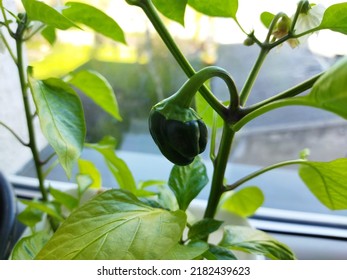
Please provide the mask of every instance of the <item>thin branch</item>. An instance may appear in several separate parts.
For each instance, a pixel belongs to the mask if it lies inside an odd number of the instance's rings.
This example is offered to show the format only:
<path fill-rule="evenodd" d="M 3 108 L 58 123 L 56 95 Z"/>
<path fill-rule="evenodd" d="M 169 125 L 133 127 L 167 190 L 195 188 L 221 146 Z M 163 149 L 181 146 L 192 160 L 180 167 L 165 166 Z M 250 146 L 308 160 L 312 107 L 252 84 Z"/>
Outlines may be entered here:
<path fill-rule="evenodd" d="M 25 141 L 20 138 L 18 134 L 13 131 L 15 130 L 12 130 L 9 126 L 4 123 L 0 121 L 0 125 L 7 129 L 23 146 L 29 147 L 30 145 L 30 144 L 25 142 Z"/>

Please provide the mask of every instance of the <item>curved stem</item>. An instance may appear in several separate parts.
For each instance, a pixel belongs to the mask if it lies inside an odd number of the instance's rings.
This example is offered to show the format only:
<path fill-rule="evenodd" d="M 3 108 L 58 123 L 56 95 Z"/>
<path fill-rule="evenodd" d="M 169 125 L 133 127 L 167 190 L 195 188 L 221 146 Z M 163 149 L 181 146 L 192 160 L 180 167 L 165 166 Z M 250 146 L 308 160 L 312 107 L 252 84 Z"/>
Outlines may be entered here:
<path fill-rule="evenodd" d="M 218 77 L 222 79 L 226 84 L 228 88 L 230 95 L 230 103 L 229 107 L 231 111 L 235 112 L 239 106 L 239 98 L 235 84 L 232 78 L 229 73 L 225 70 L 219 67 L 213 66 L 209 66 L 195 73 L 180 89 L 172 98 L 177 100 L 181 106 L 185 107 L 189 107 L 192 99 L 196 93 L 201 87 L 205 82 L 214 77 Z M 220 103 L 212 93 L 213 92 L 209 92 L 208 95 L 209 97 L 207 101 L 211 107 L 215 107 Z"/>
<path fill-rule="evenodd" d="M 254 172 L 238 180 L 232 184 L 227 186 L 225 189 L 225 192 L 233 190 L 246 182 L 267 172 L 274 169 L 290 165 L 305 164 L 306 160 L 302 159 L 296 159 L 298 160 L 293 160 L 281 162 L 264 168 Z"/>
<path fill-rule="evenodd" d="M 305 0 L 302 0 L 304 1 L 300 1 L 297 5 L 297 9 L 293 17 L 292 24 L 291 23 L 290 33 L 294 33 L 296 23 L 299 16 L 301 12 L 304 5 L 309 1 Z"/>
<path fill-rule="evenodd" d="M 127 0 L 128 4 L 138 6 L 143 10 L 161 38 L 175 59 L 184 72 L 189 78 L 196 73 L 194 69 L 187 60 L 176 44 L 172 37 L 161 20 L 152 3 L 151 0 Z M 222 104 L 220 102 L 216 103 L 213 95 L 209 89 L 204 85 L 198 90 L 204 98 L 223 119 L 228 115 L 228 109 Z"/>
<path fill-rule="evenodd" d="M 8 126 L 4 123 L 0 121 L 0 126 L 2 126 L 8 130 L 23 146 L 27 146 L 28 148 L 29 144 L 30 143 L 27 143 L 19 137 L 20 136 L 13 131 L 15 130 L 13 130 Z"/>
<path fill-rule="evenodd" d="M 276 15 L 275 16 L 271 22 L 271 24 L 270 24 L 267 36 L 265 40 L 265 43 L 269 43 L 270 41 L 271 35 L 273 35 L 273 32 L 276 27 L 276 26 L 278 22 L 282 17 L 286 16 L 287 15 L 281 12 Z"/>

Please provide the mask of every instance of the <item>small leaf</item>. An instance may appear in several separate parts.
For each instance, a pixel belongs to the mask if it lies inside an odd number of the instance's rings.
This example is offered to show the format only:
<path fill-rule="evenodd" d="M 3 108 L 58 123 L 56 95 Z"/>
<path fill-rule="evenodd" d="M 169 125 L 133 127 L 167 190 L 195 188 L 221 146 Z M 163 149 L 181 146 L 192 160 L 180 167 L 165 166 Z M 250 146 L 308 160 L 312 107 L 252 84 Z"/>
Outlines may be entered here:
<path fill-rule="evenodd" d="M 55 201 L 56 201 L 67 208 L 67 209 L 72 210 L 78 206 L 78 201 L 76 198 L 69 194 L 65 192 L 59 190 L 52 187 L 49 188 L 50 193 L 53 197 Z"/>
<path fill-rule="evenodd" d="M 44 81 L 36 80 L 30 78 L 30 83 L 34 100 L 42 131 L 46 138 L 57 154 L 60 163 L 64 169 L 68 177 L 71 177 L 72 169 L 80 155 L 82 150 L 84 141 L 86 128 L 85 127 L 83 108 L 80 100 L 76 93 L 65 83 L 59 79 L 52 78 Z"/>
<path fill-rule="evenodd" d="M 198 241 L 200 242 L 194 242 L 187 245 L 176 244 L 176 246 L 172 247 L 170 251 L 164 256 L 161 258 L 164 260 L 191 260 L 196 258 L 200 256 L 206 251 L 210 248 L 206 242 Z"/>
<path fill-rule="evenodd" d="M 252 254 L 263 255 L 271 259 L 288 260 L 295 259 L 295 256 L 291 250 L 285 245 L 264 232 L 247 227 L 241 226 L 226 226 L 224 229 L 224 234 L 219 246 L 234 250 L 240 250 Z"/>
<path fill-rule="evenodd" d="M 269 12 L 266 12 L 266 11 L 262 13 L 260 17 L 261 21 L 267 29 L 268 28 L 269 28 L 271 23 L 275 16 L 275 15 Z"/>
<path fill-rule="evenodd" d="M 94 71 L 89 70 L 86 70 L 71 74 L 73 75 L 67 82 L 71 84 L 76 87 L 92 100 L 106 112 L 118 120 L 122 119 L 119 113 L 119 109 L 117 101 L 115 95 L 111 86 L 105 78 L 100 74 Z"/>
<path fill-rule="evenodd" d="M 214 118 L 217 117 L 216 124 L 215 124 L 217 128 L 219 128 L 223 126 L 223 120 L 213 109 L 201 95 L 202 94 L 196 94 L 195 97 L 195 103 L 196 109 L 199 115 L 204 121 L 205 124 L 210 127 L 213 127 L 214 123 Z M 228 102 L 224 102 L 223 105 L 227 105 L 230 103 Z"/>
<path fill-rule="evenodd" d="M 93 162 L 87 160 L 81 159 L 79 159 L 78 162 L 79 173 L 82 175 L 83 174 L 90 176 L 90 177 L 93 181 L 93 182 L 89 187 L 97 189 L 101 187 L 102 185 L 102 178 L 100 173 L 96 166 L 95 166 Z"/>
<path fill-rule="evenodd" d="M 153 0 L 153 3 L 158 10 L 164 15 L 170 19 L 171 19 L 179 23 L 184 26 L 184 19 L 185 11 L 187 3 L 188 0 Z"/>
<path fill-rule="evenodd" d="M 188 238 L 192 240 L 202 240 L 207 237 L 208 237 L 209 234 L 218 230 L 223 223 L 223 221 L 220 221 L 209 218 L 205 218 L 205 219 L 199 221 L 192 225 L 188 233 Z"/>
<path fill-rule="evenodd" d="M 209 251 L 204 253 L 204 257 L 209 260 L 237 260 L 237 259 L 234 253 L 230 250 L 224 247 L 222 247 L 214 245 L 210 245 Z"/>
<path fill-rule="evenodd" d="M 43 2 L 34 0 L 22 0 L 23 5 L 28 16 L 30 20 L 39 21 L 53 27 L 59 29 L 65 30 L 72 27 L 78 27 L 74 23 L 56 10 Z"/>
<path fill-rule="evenodd" d="M 330 209 L 334 210 L 338 210 L 347 209 L 347 190 L 346 186 L 347 178 L 347 158 L 342 158 L 333 161 L 327 162 L 314 162 L 308 161 L 301 165 L 299 170 L 299 174 L 302 179 L 311 191 L 324 205 Z"/>
<path fill-rule="evenodd" d="M 232 193 L 230 197 L 225 201 L 222 207 L 227 210 L 240 216 L 245 218 L 250 216 L 254 214 L 259 207 L 263 204 L 264 200 L 264 196 L 261 190 L 257 187 L 246 187 L 236 192 Z"/>
<path fill-rule="evenodd" d="M 135 180 L 130 170 L 125 162 L 120 158 L 116 155 L 115 151 L 116 145 L 116 141 L 113 137 L 107 136 L 102 139 L 99 143 L 93 144 L 86 144 L 86 147 L 91 148 L 97 151 L 102 154 L 105 160 L 108 167 L 114 176 L 118 183 L 120 188 L 135 193 L 137 192 Z"/>
<path fill-rule="evenodd" d="M 185 213 L 181 211 L 171 212 L 161 209 L 150 207 L 140 201 L 133 195 L 127 192 L 120 190 L 113 189 L 104 192 L 87 202 L 82 206 L 73 212 L 67 219 L 58 229 L 50 240 L 35 258 L 40 259 L 56 259 L 60 260 L 75 259 L 92 260 L 103 259 L 101 260 L 110 259 L 116 260 L 127 259 L 148 259 L 150 260 L 161 259 L 169 253 L 178 243 L 182 235 L 186 221 L 186 217 Z"/>
<path fill-rule="evenodd" d="M 200 12 L 209 16 L 218 17 L 230 17 L 234 19 L 236 19 L 236 15 L 238 8 L 238 0 L 212 0 L 214 1 L 208 0 L 188 0 L 188 4 L 196 10 Z"/>
<path fill-rule="evenodd" d="M 64 219 L 61 215 L 60 210 L 55 203 L 51 202 L 37 201 L 33 201 L 21 200 L 22 203 L 30 207 L 41 211 L 53 217 L 58 219 L 59 221 L 63 221 Z"/>
<path fill-rule="evenodd" d="M 89 27 L 95 31 L 118 42 L 125 43 L 125 37 L 123 31 L 117 23 L 110 17 L 100 10 L 94 7 L 87 4 L 76 2 L 70 2 L 66 3 L 67 8 L 62 11 L 63 15 L 75 22 L 81 23 Z"/>
<path fill-rule="evenodd" d="M 76 176 L 76 180 L 78 187 L 78 191 L 79 197 L 82 197 L 83 193 L 89 188 L 90 188 L 93 183 L 93 181 L 91 177 L 89 175 L 85 174 L 79 174 Z"/>
<path fill-rule="evenodd" d="M 33 227 L 42 220 L 43 212 L 35 208 L 27 206 L 26 208 L 17 215 L 17 219 L 22 223 L 27 226 L 32 228 Z"/>
<path fill-rule="evenodd" d="M 345 3 L 340 3 L 329 6 L 325 11 L 321 22 L 317 29 L 319 30 L 322 29 L 328 29 L 345 34 L 347 34 L 347 2 L 343 2 Z"/>
<path fill-rule="evenodd" d="M 41 35 L 48 41 L 50 45 L 53 45 L 55 43 L 56 39 L 56 31 L 54 27 L 50 26 L 46 26 L 41 32 Z"/>
<path fill-rule="evenodd" d="M 19 240 L 16 244 L 11 254 L 11 260 L 33 260 L 38 253 L 48 241 L 52 235 L 48 233 L 43 231 L 39 231 L 29 236 L 24 237 Z"/>
<path fill-rule="evenodd" d="M 190 165 L 184 166 L 179 166 L 175 165 L 172 169 L 170 175 L 168 184 L 169 184 L 170 189 L 174 192 L 180 209 L 185 211 L 188 207 L 190 203 L 200 192 L 204 188 L 208 182 L 207 172 L 205 166 L 199 157 L 196 157 L 194 161 Z"/>

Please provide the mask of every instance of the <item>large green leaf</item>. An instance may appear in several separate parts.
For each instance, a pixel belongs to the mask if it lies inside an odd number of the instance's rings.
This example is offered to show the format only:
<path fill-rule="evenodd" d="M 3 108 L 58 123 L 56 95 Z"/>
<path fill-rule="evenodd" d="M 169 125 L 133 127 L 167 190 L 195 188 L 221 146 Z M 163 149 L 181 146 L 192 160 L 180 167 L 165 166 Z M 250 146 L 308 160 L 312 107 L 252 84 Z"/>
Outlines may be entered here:
<path fill-rule="evenodd" d="M 153 3 L 158 10 L 164 15 L 169 18 L 181 24 L 182 25 L 184 25 L 184 19 L 185 11 L 187 3 L 188 0 L 153 0 Z"/>
<path fill-rule="evenodd" d="M 284 260 L 295 259 L 294 253 L 285 245 L 264 232 L 247 227 L 241 226 L 226 226 L 224 229 L 224 234 L 219 246 L 234 250 L 240 250 L 249 253 L 259 255 L 263 255 L 271 259 L 279 259 Z"/>
<path fill-rule="evenodd" d="M 212 0 L 214 1 L 208 0 L 188 0 L 188 4 L 196 10 L 200 12 L 209 16 L 220 17 L 230 17 L 236 19 L 236 15 L 238 8 L 238 0 Z"/>
<path fill-rule="evenodd" d="M 347 34 L 347 2 L 344 2 L 329 6 L 326 10 L 323 16 L 321 23 L 317 28 L 318 29 L 329 29 L 333 31 L 340 32 L 344 34 Z"/>
<path fill-rule="evenodd" d="M 55 28 L 65 30 L 72 27 L 78 27 L 74 23 L 56 10 L 43 2 L 34 0 L 22 0 L 23 5 L 28 16 L 32 20 L 39 21 L 43 23 L 51 26 Z"/>
<path fill-rule="evenodd" d="M 98 73 L 94 71 L 89 70 L 86 70 L 73 73 L 68 82 L 80 90 L 87 96 L 91 99 L 105 111 L 118 120 L 121 120 L 121 117 L 119 113 L 119 109 L 117 101 L 113 90 L 111 86 L 105 78 Z"/>
<path fill-rule="evenodd" d="M 108 167 L 114 176 L 118 183 L 120 188 L 127 190 L 135 194 L 137 190 L 135 180 L 131 172 L 126 163 L 122 159 L 117 156 L 115 152 L 116 144 L 116 140 L 108 135 L 107 137 L 103 138 L 99 143 L 93 144 L 87 144 L 86 147 L 91 148 L 97 151 L 102 154 L 105 160 Z"/>
<path fill-rule="evenodd" d="M 261 190 L 257 187 L 247 187 L 233 193 L 224 203 L 222 207 L 225 209 L 242 217 L 248 217 L 254 214 L 259 207 L 263 204 L 264 200 L 264 196 Z"/>
<path fill-rule="evenodd" d="M 56 232 L 51 239 L 36 257 L 38 259 L 129 259 L 161 259 L 167 255 L 178 243 L 181 237 L 186 221 L 186 217 L 185 213 L 181 211 L 171 212 L 161 209 L 150 207 L 140 201 L 133 195 L 125 191 L 112 189 L 97 196 L 72 213 Z"/>
<path fill-rule="evenodd" d="M 125 43 L 125 37 L 123 32 L 119 25 L 110 17 L 100 10 L 94 7 L 87 4 L 76 2 L 69 2 L 65 5 L 68 7 L 62 11 L 63 15 L 75 22 L 81 23 L 89 27 L 95 31 L 99 33 L 116 41 L 120 42 Z"/>
<path fill-rule="evenodd" d="M 208 182 L 207 172 L 205 166 L 199 157 L 195 157 L 197 158 L 190 165 L 184 166 L 178 166 L 176 165 L 172 168 L 169 179 L 168 184 L 170 188 L 174 193 L 176 197 L 180 210 L 186 210 L 191 202 L 200 192 Z"/>
<path fill-rule="evenodd" d="M 324 205 L 330 209 L 335 210 L 347 209 L 347 158 L 342 158 L 329 162 L 314 162 L 308 161 L 301 165 L 299 170 L 299 174 L 302 179 L 311 191 Z"/>
<path fill-rule="evenodd" d="M 26 236 L 20 239 L 16 244 L 12 251 L 11 255 L 11 259 L 14 260 L 33 260 L 35 257 L 43 247 L 48 241 L 51 236 L 51 234 L 50 234 L 45 231 L 38 231 L 40 232 L 36 232 L 29 236 Z"/>
<path fill-rule="evenodd" d="M 83 109 L 81 102 L 78 96 L 71 87 L 59 79 L 52 78 L 43 81 L 39 80 L 35 80 L 31 78 L 30 82 L 33 96 L 42 131 L 46 138 L 57 154 L 60 162 L 69 178 L 71 175 L 73 166 L 77 161 L 82 150 L 86 132 Z"/>

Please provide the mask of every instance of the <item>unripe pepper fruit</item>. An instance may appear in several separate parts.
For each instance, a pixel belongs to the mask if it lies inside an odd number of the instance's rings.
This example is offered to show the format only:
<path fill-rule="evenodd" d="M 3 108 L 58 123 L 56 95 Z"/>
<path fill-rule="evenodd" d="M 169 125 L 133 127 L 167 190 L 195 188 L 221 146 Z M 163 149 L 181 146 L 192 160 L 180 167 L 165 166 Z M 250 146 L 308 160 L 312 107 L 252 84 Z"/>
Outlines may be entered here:
<path fill-rule="evenodd" d="M 207 142 L 207 128 L 205 124 L 198 115 L 192 108 L 182 107 L 174 103 L 173 98 L 167 98 L 152 108 L 149 118 L 149 129 L 152 137 L 162 153 L 167 159 L 177 165 L 187 165 L 191 163 L 197 155 L 201 153 L 205 150 Z"/>

